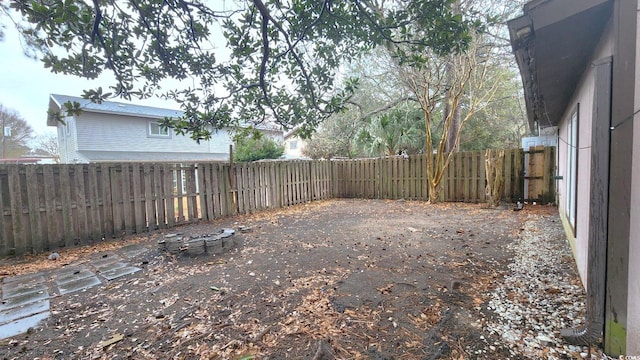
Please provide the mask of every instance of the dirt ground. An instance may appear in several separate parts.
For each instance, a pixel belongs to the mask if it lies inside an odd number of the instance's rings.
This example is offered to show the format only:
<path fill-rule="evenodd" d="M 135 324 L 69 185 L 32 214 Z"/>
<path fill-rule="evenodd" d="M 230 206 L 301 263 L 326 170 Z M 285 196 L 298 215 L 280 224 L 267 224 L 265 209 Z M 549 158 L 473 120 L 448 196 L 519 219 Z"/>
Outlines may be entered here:
<path fill-rule="evenodd" d="M 62 251 L 60 261 L 49 261 L 46 254 L 18 262 L 10 260 L 0 267 L 0 277 L 43 270 L 83 261 L 91 253 L 116 250 L 121 245 L 137 242 L 150 249 L 132 260 L 132 264 L 144 268 L 140 272 L 82 292 L 51 298 L 52 316 L 27 334 L 0 341 L 0 358 L 167 359 L 359 359 L 513 358 L 506 349 L 497 344 L 492 355 L 473 355 L 488 342 L 498 344 L 501 339 L 483 331 L 482 323 L 489 315 L 483 307 L 491 290 L 504 276 L 512 255 L 505 246 L 517 238 L 529 213 L 555 213 L 554 207 L 530 207 L 517 213 L 510 207 L 487 209 L 485 205 L 455 204 L 430 205 L 424 202 L 369 200 L 332 200 L 178 228 L 169 231 L 192 235 L 211 233 L 218 228 L 247 226 L 249 231 L 235 234 L 236 248 L 222 255 L 174 256 L 157 250 L 157 241 L 164 233 L 158 232 L 80 249 Z"/>

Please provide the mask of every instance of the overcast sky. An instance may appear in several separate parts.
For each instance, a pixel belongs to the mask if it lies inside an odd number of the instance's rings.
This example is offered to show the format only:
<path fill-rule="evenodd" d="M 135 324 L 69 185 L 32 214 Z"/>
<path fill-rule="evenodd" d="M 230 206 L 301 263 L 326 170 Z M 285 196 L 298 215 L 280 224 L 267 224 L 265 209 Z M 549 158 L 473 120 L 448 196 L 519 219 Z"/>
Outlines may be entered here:
<path fill-rule="evenodd" d="M 46 132 L 54 132 L 55 128 L 46 126 L 49 93 L 60 94 L 74 96 L 81 96 L 84 90 L 101 86 L 106 91 L 111 82 L 105 80 L 101 81 L 92 81 L 75 77 L 52 73 L 44 67 L 41 61 L 36 61 L 28 58 L 24 55 L 17 31 L 7 24 L 4 41 L 0 41 L 0 104 L 7 108 L 16 112 L 31 125 L 37 135 Z M 143 101 L 133 101 L 143 105 L 179 109 L 175 103 L 169 103 L 161 99 L 154 98 Z M 117 99 L 113 101 L 127 102 L 123 100 Z"/>

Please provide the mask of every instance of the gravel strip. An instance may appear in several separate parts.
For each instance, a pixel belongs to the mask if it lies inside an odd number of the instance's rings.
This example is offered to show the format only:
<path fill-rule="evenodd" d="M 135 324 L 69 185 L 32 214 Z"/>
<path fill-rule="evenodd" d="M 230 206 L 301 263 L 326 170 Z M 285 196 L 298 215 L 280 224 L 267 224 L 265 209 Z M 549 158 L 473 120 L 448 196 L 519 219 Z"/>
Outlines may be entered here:
<path fill-rule="evenodd" d="M 488 306 L 489 313 L 494 313 L 484 326 L 487 331 L 500 337 L 504 345 L 508 346 L 512 355 L 517 358 L 524 356 L 533 359 L 585 359 L 610 359 L 600 349 L 568 345 L 559 334 L 561 328 L 581 327 L 585 318 L 585 307 L 586 295 L 578 276 L 576 267 L 561 222 L 557 216 L 530 214 L 520 237 L 507 247 L 514 255 L 513 263 L 509 265 L 509 274 L 492 293 Z"/>

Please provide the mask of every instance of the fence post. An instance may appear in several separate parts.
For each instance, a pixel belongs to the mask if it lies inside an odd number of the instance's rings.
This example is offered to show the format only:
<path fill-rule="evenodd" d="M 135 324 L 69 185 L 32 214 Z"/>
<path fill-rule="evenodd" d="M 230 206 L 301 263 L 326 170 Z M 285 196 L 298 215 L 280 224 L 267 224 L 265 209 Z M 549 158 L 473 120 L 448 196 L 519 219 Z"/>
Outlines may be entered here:
<path fill-rule="evenodd" d="M 142 233 L 147 227 L 144 212 L 142 205 L 142 183 L 140 174 L 141 170 L 140 164 L 134 163 L 132 166 L 132 187 L 134 212 L 135 226 L 135 230 L 137 234 Z"/>
<path fill-rule="evenodd" d="M 76 206 L 76 213 L 77 235 L 81 244 L 85 245 L 87 243 L 89 232 L 89 217 L 87 211 L 87 207 L 85 183 L 84 170 L 85 166 L 81 164 L 77 164 L 73 167 L 75 190 L 75 195 L 74 199 Z"/>
<path fill-rule="evenodd" d="M 164 193 L 167 225 L 169 227 L 173 227 L 175 223 L 176 219 L 175 214 L 175 204 L 173 186 L 174 165 L 165 164 L 163 167 L 164 171 L 163 182 L 163 191 Z"/>
<path fill-rule="evenodd" d="M 43 236 L 41 224 L 42 222 L 40 211 L 40 200 L 38 182 L 38 173 L 42 171 L 42 165 L 31 165 L 26 167 L 27 190 L 28 204 L 28 210 L 31 232 L 31 248 L 33 253 L 41 253 L 44 249 L 45 236 Z M 1 212 L 0 208 L 0 216 L 2 216 Z"/>
<path fill-rule="evenodd" d="M 154 193 L 152 187 L 152 183 L 151 168 L 149 163 L 144 163 L 142 169 L 142 177 L 143 175 L 142 183 L 144 186 L 144 191 L 143 195 L 145 204 L 144 210 L 146 214 L 145 223 L 148 231 L 155 230 L 156 228 L 156 214 L 153 197 L 154 197 Z"/>
<path fill-rule="evenodd" d="M 62 206 L 63 224 L 65 244 L 66 247 L 71 247 L 75 245 L 73 230 L 72 212 L 71 208 L 72 204 L 71 197 L 70 166 L 66 165 L 62 165 L 60 171 L 60 185 L 62 197 Z"/>
<path fill-rule="evenodd" d="M 237 212 L 237 208 L 235 200 L 235 194 L 232 188 L 232 182 L 235 178 L 232 167 L 231 165 L 223 165 L 222 168 L 224 173 L 222 190 L 223 190 L 225 206 L 227 210 L 225 215 L 235 215 Z"/>
<path fill-rule="evenodd" d="M 9 167 L 8 175 L 9 195 L 10 210 L 13 229 L 13 241 L 8 242 L 9 247 L 13 250 L 16 255 L 24 255 L 26 248 L 25 239 L 26 241 L 26 233 L 22 219 L 22 192 L 20 178 L 19 169 L 16 165 L 15 167 Z"/>
<path fill-rule="evenodd" d="M 544 150 L 543 185 L 541 203 L 544 204 L 555 202 L 555 196 L 554 181 L 553 177 L 555 168 L 555 147 L 545 147 Z"/>
<path fill-rule="evenodd" d="M 91 218 L 91 226 L 90 231 L 92 239 L 97 240 L 101 239 L 103 234 L 102 227 L 99 205 L 99 184 L 96 166 L 97 164 L 93 163 L 88 166 L 89 201 L 89 205 L 91 209 L 90 220 Z"/>
<path fill-rule="evenodd" d="M 524 153 L 523 149 L 516 149 L 514 152 L 514 185 L 514 195 L 516 199 L 525 199 L 524 188 Z"/>

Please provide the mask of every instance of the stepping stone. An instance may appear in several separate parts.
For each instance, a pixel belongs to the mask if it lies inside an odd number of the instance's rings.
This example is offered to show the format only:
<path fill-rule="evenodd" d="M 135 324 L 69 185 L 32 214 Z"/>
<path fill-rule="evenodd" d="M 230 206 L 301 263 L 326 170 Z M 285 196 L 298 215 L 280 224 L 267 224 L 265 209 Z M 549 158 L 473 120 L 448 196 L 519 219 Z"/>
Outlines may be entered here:
<path fill-rule="evenodd" d="M 126 266 L 122 267 L 116 268 L 109 270 L 100 273 L 101 276 L 110 281 L 117 278 L 127 275 L 132 274 L 141 270 L 141 268 L 139 268 L 131 266 Z"/>
<path fill-rule="evenodd" d="M 109 256 L 103 258 L 99 258 L 91 260 L 90 264 L 95 267 L 98 268 L 105 266 L 107 266 L 110 264 L 124 261 L 122 258 L 114 254 L 110 254 Z"/>
<path fill-rule="evenodd" d="M 3 339 L 17 335 L 25 333 L 31 328 L 35 327 L 43 320 L 50 316 L 50 311 L 39 313 L 31 316 L 19 319 L 6 324 L 0 325 L 0 339 Z"/>
<path fill-rule="evenodd" d="M 47 299 L 41 300 L 0 312 L 0 325 L 6 324 L 13 321 L 47 311 L 50 309 L 50 301 Z"/>
<path fill-rule="evenodd" d="M 96 275 L 88 269 L 84 269 L 82 270 L 81 270 L 76 273 L 60 276 L 56 279 L 56 284 L 61 285 L 70 282 L 94 276 Z"/>
<path fill-rule="evenodd" d="M 13 308 L 42 300 L 49 298 L 49 293 L 45 289 L 40 291 L 20 295 L 7 299 L 3 299 L 0 305 L 0 311 L 5 311 Z"/>
<path fill-rule="evenodd" d="M 18 283 L 12 283 L 6 284 L 6 283 L 2 285 L 2 299 L 6 300 L 12 298 L 19 296 L 35 293 L 42 291 L 47 291 L 47 287 L 45 284 L 39 283 L 26 284 Z"/>
<path fill-rule="evenodd" d="M 144 247 L 142 247 L 138 245 L 130 245 L 121 249 L 121 253 L 128 258 L 132 258 L 142 254 L 148 251 L 148 249 Z"/>
<path fill-rule="evenodd" d="M 60 294 L 62 295 L 91 288 L 102 283 L 98 277 L 92 274 L 90 277 L 78 278 L 74 280 L 63 283 L 57 283 L 58 289 Z"/>
<path fill-rule="evenodd" d="M 102 264 L 98 266 L 94 265 L 99 273 L 107 272 L 112 270 L 117 269 L 128 266 L 128 264 L 122 261 L 117 261 L 119 262 L 114 262 Z"/>
<path fill-rule="evenodd" d="M 29 274 L 10 277 L 3 280 L 3 284 L 18 283 L 24 284 L 37 283 L 43 283 L 46 281 L 43 275 L 39 273 L 32 273 L 34 274 Z"/>

